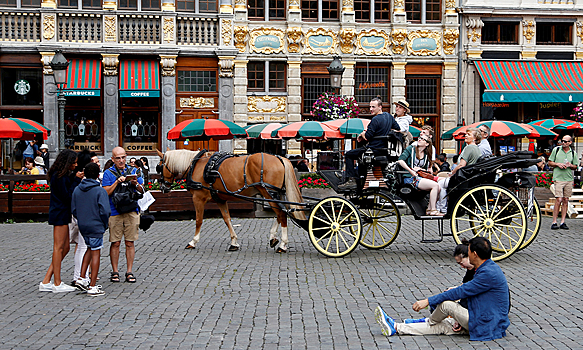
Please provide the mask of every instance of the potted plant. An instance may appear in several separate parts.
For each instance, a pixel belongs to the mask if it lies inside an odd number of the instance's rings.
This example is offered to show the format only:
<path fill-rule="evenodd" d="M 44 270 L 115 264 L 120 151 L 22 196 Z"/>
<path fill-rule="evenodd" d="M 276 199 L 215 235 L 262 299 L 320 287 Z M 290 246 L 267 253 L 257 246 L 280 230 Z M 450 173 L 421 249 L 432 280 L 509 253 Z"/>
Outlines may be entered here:
<path fill-rule="evenodd" d="M 311 114 L 313 121 L 326 121 L 335 119 L 350 118 L 354 118 L 358 117 L 360 110 L 357 102 L 354 97 L 342 96 L 327 92 L 319 96 L 319 98 L 313 103 Z"/>

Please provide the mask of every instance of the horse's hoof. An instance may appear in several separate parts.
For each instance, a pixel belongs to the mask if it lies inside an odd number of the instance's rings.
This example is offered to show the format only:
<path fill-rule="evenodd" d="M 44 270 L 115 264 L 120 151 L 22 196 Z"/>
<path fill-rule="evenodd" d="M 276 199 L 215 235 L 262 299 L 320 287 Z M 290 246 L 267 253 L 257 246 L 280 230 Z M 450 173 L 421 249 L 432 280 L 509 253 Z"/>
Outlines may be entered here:
<path fill-rule="evenodd" d="M 281 249 L 283 248 L 279 248 L 275 251 L 278 253 L 287 253 L 287 250 Z"/>
<path fill-rule="evenodd" d="M 184 248 L 187 249 L 195 249 L 196 247 L 189 244 Z"/>
<path fill-rule="evenodd" d="M 276 238 L 272 238 L 269 243 L 271 248 L 274 248 L 279 242 L 280 241 Z"/>
<path fill-rule="evenodd" d="M 240 248 L 237 246 L 231 245 L 228 249 L 228 251 L 238 251 Z"/>

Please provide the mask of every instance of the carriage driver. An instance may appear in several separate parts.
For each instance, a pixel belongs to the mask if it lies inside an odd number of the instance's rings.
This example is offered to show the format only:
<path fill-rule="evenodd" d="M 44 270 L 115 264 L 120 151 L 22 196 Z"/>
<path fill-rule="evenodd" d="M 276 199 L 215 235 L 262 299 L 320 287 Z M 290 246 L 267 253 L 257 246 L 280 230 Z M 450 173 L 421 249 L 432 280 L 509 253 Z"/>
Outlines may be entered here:
<path fill-rule="evenodd" d="M 378 136 L 385 136 L 389 134 L 390 130 L 400 131 L 401 128 L 392 115 L 382 111 L 382 101 L 379 97 L 375 97 L 370 102 L 370 111 L 373 117 L 367 129 L 358 135 L 357 141 L 360 142 L 364 141 L 368 142 L 368 148 L 371 148 L 375 156 L 382 155 L 381 149 L 386 148 L 386 141 L 381 139 L 374 139 Z M 345 182 L 338 187 L 342 190 L 347 189 L 355 189 L 357 173 L 354 167 L 354 162 L 367 150 L 364 146 L 346 152 L 345 159 L 346 171 L 344 175 Z M 407 110 L 403 105 L 396 104 L 397 115 L 403 115 Z"/>

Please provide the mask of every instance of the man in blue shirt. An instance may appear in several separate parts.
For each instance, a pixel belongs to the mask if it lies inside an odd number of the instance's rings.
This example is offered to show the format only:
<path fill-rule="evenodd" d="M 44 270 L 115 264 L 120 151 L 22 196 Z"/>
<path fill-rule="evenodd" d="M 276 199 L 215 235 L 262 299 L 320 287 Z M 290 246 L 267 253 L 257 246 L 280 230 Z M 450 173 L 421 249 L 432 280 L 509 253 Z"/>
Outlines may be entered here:
<path fill-rule="evenodd" d="M 500 267 L 491 260 L 492 249 L 489 241 L 482 237 L 475 237 L 469 241 L 468 254 L 470 262 L 475 268 L 475 274 L 472 280 L 450 290 L 414 303 L 413 310 L 419 311 L 428 306 L 436 309 L 430 316 L 422 322 L 412 323 L 397 323 L 379 307 L 375 310 L 375 318 L 381 326 L 384 335 L 389 336 L 396 334 L 402 335 L 457 334 L 469 334 L 472 341 L 487 341 L 504 337 L 506 330 L 510 324 L 508 316 L 509 304 L 509 291 L 506 279 Z M 463 307 L 454 300 L 468 298 L 468 310 Z"/>
<path fill-rule="evenodd" d="M 118 186 L 124 186 L 128 175 L 136 175 L 137 169 L 126 164 L 126 151 L 121 147 L 115 147 L 112 151 L 112 159 L 114 166 L 104 171 L 102 185 L 108 194 L 111 208 L 111 214 L 109 222 L 110 259 L 113 271 L 110 278 L 111 282 L 120 282 L 118 267 L 121 240 L 124 238 L 126 249 L 127 271 L 125 278 L 125 282 L 135 283 L 136 279 L 132 271 L 135 254 L 135 248 L 134 243 L 138 238 L 138 232 L 140 219 L 139 214 L 139 208 L 128 212 L 119 213 L 112 200 L 112 196 Z M 143 179 L 138 176 L 133 176 L 134 178 L 129 181 L 130 187 L 142 193 L 144 192 L 143 183 Z"/>

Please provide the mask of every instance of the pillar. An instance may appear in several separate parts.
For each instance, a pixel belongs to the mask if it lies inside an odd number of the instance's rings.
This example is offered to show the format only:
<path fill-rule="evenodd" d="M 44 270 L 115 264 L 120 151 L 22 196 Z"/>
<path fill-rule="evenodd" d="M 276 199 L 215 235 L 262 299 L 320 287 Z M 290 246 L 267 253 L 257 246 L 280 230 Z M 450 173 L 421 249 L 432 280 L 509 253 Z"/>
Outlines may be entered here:
<path fill-rule="evenodd" d="M 235 123 L 242 124 L 247 124 L 248 120 L 247 105 L 248 101 L 247 96 L 247 66 L 248 60 L 233 60 L 234 69 L 233 80 L 234 91 L 233 102 L 233 107 L 234 113 L 233 118 Z M 241 153 L 246 152 L 247 146 L 246 140 L 236 139 L 234 143 L 234 153 Z"/>
<path fill-rule="evenodd" d="M 223 120 L 234 121 L 233 107 L 234 105 L 234 83 L 233 74 L 234 60 L 235 56 L 219 56 L 219 79 L 218 83 L 219 87 L 219 118 Z M 234 152 L 233 140 L 219 140 L 219 150 L 221 151 Z"/>
<path fill-rule="evenodd" d="M 160 55 L 161 75 L 161 104 L 162 110 L 160 130 L 162 135 L 160 148 L 164 153 L 167 148 L 174 149 L 175 147 L 175 142 L 170 142 L 165 136 L 170 129 L 175 125 L 176 117 L 175 113 L 176 107 L 176 81 L 175 77 L 176 73 L 176 55 Z"/>
<path fill-rule="evenodd" d="M 103 102 L 104 124 L 102 130 L 104 135 L 102 148 L 105 159 L 110 155 L 113 148 L 120 145 L 119 132 L 119 110 L 118 106 L 119 102 L 119 89 L 118 78 L 119 54 L 102 54 L 104 91 L 103 98 Z"/>
<path fill-rule="evenodd" d="M 41 56 L 41 61 L 43 65 L 43 124 L 52 131 L 51 135 L 46 141 L 52 156 L 56 158 L 58 151 L 58 140 L 59 136 L 58 131 L 58 115 L 57 90 L 54 79 L 53 72 L 49 64 L 53 58 L 55 52 L 40 52 Z"/>

